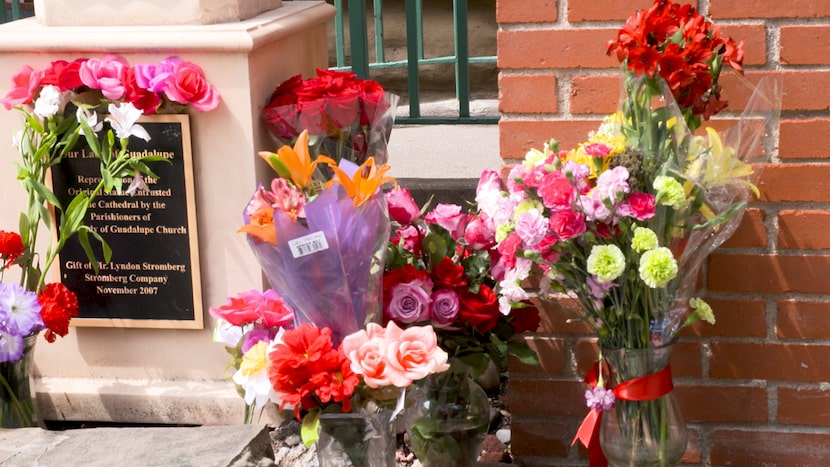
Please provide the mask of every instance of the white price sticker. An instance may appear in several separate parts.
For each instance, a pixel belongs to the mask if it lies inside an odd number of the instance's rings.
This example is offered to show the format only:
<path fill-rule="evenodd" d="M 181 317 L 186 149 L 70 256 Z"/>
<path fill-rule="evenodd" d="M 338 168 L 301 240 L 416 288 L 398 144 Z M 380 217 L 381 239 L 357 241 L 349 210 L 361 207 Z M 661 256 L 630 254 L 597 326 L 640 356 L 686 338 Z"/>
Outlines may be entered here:
<path fill-rule="evenodd" d="M 300 258 L 317 252 L 327 250 L 329 246 L 322 231 L 319 231 L 288 241 L 289 247 L 294 258 Z"/>

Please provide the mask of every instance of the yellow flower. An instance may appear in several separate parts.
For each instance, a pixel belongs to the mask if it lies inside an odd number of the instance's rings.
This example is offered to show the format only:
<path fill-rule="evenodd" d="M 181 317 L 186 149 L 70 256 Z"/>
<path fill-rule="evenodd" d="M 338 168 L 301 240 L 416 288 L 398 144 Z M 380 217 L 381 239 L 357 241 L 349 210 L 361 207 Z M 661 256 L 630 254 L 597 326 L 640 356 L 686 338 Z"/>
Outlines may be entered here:
<path fill-rule="evenodd" d="M 391 167 L 387 165 L 377 166 L 373 157 L 369 157 L 355 172 L 353 176 L 349 177 L 347 173 L 337 166 L 337 164 L 331 158 L 323 157 L 319 159 L 326 163 L 334 172 L 334 178 L 329 182 L 329 186 L 334 183 L 339 183 L 344 187 L 349 197 L 353 198 L 354 206 L 359 206 L 373 197 L 378 191 L 381 186 L 387 182 L 396 183 L 395 178 L 383 176 Z"/>

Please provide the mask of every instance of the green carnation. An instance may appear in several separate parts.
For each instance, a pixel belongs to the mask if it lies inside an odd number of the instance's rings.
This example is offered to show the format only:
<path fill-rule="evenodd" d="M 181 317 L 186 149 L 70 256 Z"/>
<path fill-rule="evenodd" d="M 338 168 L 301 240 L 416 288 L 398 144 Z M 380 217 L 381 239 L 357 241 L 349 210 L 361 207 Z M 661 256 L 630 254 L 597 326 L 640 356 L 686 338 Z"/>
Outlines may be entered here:
<path fill-rule="evenodd" d="M 693 314 L 697 316 L 699 320 L 703 320 L 710 324 L 715 324 L 715 317 L 711 306 L 700 298 L 695 297 L 695 298 L 690 299 L 689 303 L 691 307 L 694 311 Z"/>
<path fill-rule="evenodd" d="M 592 274 L 596 275 L 599 282 L 604 283 L 612 281 L 619 277 L 623 272 L 625 268 L 625 258 L 621 250 L 615 245 L 598 245 L 593 247 L 587 261 L 587 271 Z"/>
<path fill-rule="evenodd" d="M 676 209 L 680 208 L 686 201 L 684 190 L 680 182 L 672 177 L 666 176 L 657 176 L 653 183 L 653 187 L 656 191 L 656 203 L 663 205 L 670 206 Z"/>
<path fill-rule="evenodd" d="M 512 222 L 510 223 L 498 225 L 496 229 L 495 238 L 496 242 L 500 242 L 507 238 L 507 237 L 514 229 L 514 225 Z"/>
<path fill-rule="evenodd" d="M 677 263 L 669 249 L 665 247 L 660 247 L 644 252 L 640 259 L 639 273 L 640 277 L 649 287 L 654 288 L 663 287 L 677 275 L 678 269 Z"/>
<path fill-rule="evenodd" d="M 657 248 L 659 244 L 657 236 L 655 232 L 648 228 L 638 226 L 634 228 L 634 235 L 632 239 L 632 247 L 635 251 L 639 252 L 651 250 Z"/>

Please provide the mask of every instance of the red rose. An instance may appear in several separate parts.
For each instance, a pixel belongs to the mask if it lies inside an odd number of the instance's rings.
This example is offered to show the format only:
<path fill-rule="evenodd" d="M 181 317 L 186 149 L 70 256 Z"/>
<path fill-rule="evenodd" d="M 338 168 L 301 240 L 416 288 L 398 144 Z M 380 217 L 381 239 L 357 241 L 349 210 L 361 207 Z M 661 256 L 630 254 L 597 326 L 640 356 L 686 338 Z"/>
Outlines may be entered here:
<path fill-rule="evenodd" d="M 158 107 L 161 103 L 161 99 L 158 94 L 150 91 L 139 86 L 136 80 L 134 68 L 130 67 L 125 70 L 124 77 L 125 101 L 131 103 L 145 115 L 155 114 Z"/>
<path fill-rule="evenodd" d="M 360 122 L 361 125 L 375 126 L 377 122 L 386 112 L 390 106 L 385 97 L 385 92 L 381 85 L 377 82 L 372 80 L 364 80 L 362 83 Z"/>
<path fill-rule="evenodd" d="M 491 331 L 496 325 L 501 315 L 499 308 L 497 297 L 491 288 L 485 285 L 481 285 L 477 294 L 474 294 L 467 290 L 464 290 L 459 293 L 459 303 L 460 307 L 458 316 L 460 320 L 476 328 L 479 332 L 484 333 Z"/>
<path fill-rule="evenodd" d="M 516 333 L 520 333 L 528 331 L 533 332 L 538 329 L 540 322 L 539 310 L 535 307 L 525 302 L 522 302 L 527 306 L 512 309 L 510 313 L 510 323 L 513 327 Z"/>
<path fill-rule="evenodd" d="M 61 92 L 81 87 L 83 84 L 79 75 L 79 70 L 82 63 L 89 59 L 84 58 L 79 58 L 72 62 L 68 62 L 64 60 L 53 61 L 48 69 L 44 70 L 44 75 L 40 85 L 54 85 L 58 87 Z"/>
<path fill-rule="evenodd" d="M 24 251 L 24 247 L 20 235 L 15 232 L 0 231 L 0 257 L 6 263 L 7 267 L 10 267 L 14 261 L 22 255 Z"/>
<path fill-rule="evenodd" d="M 45 335 L 46 340 L 53 343 L 56 339 L 56 335 L 64 336 L 68 333 L 70 318 L 78 316 L 78 303 L 76 295 L 62 283 L 51 283 L 46 285 L 38 297 L 38 300 L 41 305 L 41 314 L 43 321 L 47 328 Z"/>
<path fill-rule="evenodd" d="M 272 134 L 278 138 L 286 140 L 292 140 L 298 136 L 300 132 L 297 127 L 296 117 L 298 97 L 296 92 L 302 85 L 303 81 L 301 75 L 297 75 L 290 78 L 279 85 L 272 94 L 271 99 L 262 112 L 262 116 Z"/>
<path fill-rule="evenodd" d="M 441 287 L 453 288 L 466 286 L 468 282 L 465 276 L 465 270 L 462 264 L 456 264 L 453 260 L 448 257 L 444 257 L 440 262 L 433 267 L 432 274 L 435 284 Z"/>

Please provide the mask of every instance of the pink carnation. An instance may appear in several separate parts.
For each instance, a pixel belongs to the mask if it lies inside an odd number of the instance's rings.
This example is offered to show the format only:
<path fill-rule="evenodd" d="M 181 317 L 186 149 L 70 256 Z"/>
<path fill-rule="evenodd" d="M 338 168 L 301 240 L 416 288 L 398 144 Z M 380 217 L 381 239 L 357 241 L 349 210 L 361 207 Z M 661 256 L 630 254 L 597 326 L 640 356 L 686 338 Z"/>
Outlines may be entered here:
<path fill-rule="evenodd" d="M 569 179 L 561 172 L 557 171 L 550 172 L 541 180 L 537 191 L 542 200 L 543 204 L 553 212 L 569 209 L 576 198 L 577 194 L 575 188 Z"/>
<path fill-rule="evenodd" d="M 530 209 L 521 213 L 515 223 L 515 232 L 522 240 L 527 247 L 534 247 L 540 242 L 547 232 L 548 222 L 546 218 L 536 209 Z"/>
<path fill-rule="evenodd" d="M 559 240 L 567 240 L 575 237 L 585 232 L 586 228 L 585 219 L 580 213 L 570 210 L 556 212 L 550 217 L 549 224 L 550 230 L 555 233 Z"/>
<path fill-rule="evenodd" d="M 647 220 L 653 217 L 655 212 L 655 196 L 648 193 L 638 192 L 632 194 L 623 202 L 618 210 L 621 215 L 635 218 L 642 221 Z"/>

